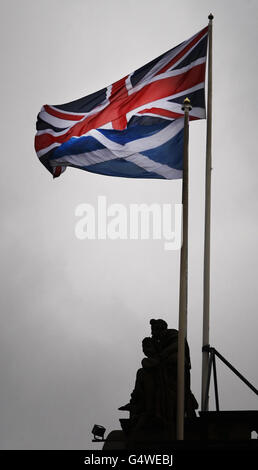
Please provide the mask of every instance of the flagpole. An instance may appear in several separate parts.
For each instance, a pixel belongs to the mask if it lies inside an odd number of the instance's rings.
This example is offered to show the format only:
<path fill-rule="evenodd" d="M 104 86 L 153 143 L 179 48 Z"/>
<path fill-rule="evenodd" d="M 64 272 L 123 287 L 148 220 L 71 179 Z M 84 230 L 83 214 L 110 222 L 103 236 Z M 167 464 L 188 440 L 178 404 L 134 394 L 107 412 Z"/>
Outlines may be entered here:
<path fill-rule="evenodd" d="M 206 411 L 208 408 L 205 409 L 205 396 L 208 377 L 208 370 L 209 352 L 203 350 L 205 346 L 209 345 L 209 334 L 210 312 L 210 223 L 211 201 L 211 181 L 212 159 L 212 77 L 212 38 L 213 16 L 211 13 L 208 17 L 209 21 L 208 28 L 208 93 L 207 120 L 206 151 L 206 168 L 205 191 L 205 222 L 204 245 L 204 262 L 203 285 L 203 340 L 202 344 L 203 348 L 202 355 L 202 390 L 201 407 L 202 411 Z"/>
<path fill-rule="evenodd" d="M 189 111 L 192 109 L 189 98 L 186 98 L 182 107 L 184 114 L 184 136 L 183 171 L 182 196 L 183 212 L 183 241 L 181 249 L 180 268 L 180 282 L 179 305 L 178 359 L 177 364 L 177 440 L 184 440 L 184 434 L 185 394 L 185 345 L 187 326 L 187 291 L 188 269 L 188 152 L 189 130 Z"/>

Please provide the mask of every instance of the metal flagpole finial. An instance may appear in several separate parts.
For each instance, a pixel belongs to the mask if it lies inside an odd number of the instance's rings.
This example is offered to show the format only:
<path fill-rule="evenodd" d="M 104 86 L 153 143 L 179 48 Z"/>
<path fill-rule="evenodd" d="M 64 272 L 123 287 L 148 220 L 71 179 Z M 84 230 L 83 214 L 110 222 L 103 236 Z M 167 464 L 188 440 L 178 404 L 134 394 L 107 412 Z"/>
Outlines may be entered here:
<path fill-rule="evenodd" d="M 188 113 L 192 108 L 191 103 L 189 98 L 187 97 L 186 97 L 183 103 L 182 108 L 183 111 L 188 110 Z"/>
<path fill-rule="evenodd" d="M 214 18 L 214 16 L 211 12 L 208 17 L 208 18 L 211 22 Z"/>

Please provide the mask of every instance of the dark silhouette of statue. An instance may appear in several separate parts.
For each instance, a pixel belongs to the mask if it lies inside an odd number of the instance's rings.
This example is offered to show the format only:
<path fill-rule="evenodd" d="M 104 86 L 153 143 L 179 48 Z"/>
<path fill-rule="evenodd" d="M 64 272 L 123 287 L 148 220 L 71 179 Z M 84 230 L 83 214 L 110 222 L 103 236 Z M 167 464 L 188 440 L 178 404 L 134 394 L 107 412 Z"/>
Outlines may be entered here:
<path fill-rule="evenodd" d="M 178 340 L 178 331 L 174 329 L 168 329 L 167 323 L 161 319 L 155 320 L 150 320 L 151 328 L 151 337 L 144 338 L 142 342 L 142 347 L 144 355 L 142 362 L 142 367 L 137 372 L 135 386 L 128 404 L 119 408 L 119 410 L 126 410 L 130 412 L 130 428 L 140 429 L 146 427 L 165 428 L 175 424 L 176 418 L 177 390 L 177 362 Z M 185 415 L 188 417 L 196 417 L 195 411 L 198 407 L 196 400 L 190 389 L 190 372 L 191 366 L 189 348 L 187 342 L 185 344 Z"/>

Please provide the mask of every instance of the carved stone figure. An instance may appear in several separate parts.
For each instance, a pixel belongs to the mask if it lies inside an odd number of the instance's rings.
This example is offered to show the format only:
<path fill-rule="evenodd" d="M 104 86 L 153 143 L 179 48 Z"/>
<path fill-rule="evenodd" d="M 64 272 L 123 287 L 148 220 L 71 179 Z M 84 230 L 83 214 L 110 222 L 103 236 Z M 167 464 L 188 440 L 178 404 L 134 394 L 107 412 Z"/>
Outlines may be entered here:
<path fill-rule="evenodd" d="M 151 326 L 151 337 L 144 338 L 142 342 L 142 347 L 144 355 L 142 362 L 142 367 L 137 372 L 135 386 L 128 404 L 119 408 L 121 410 L 128 410 L 130 413 L 130 426 L 137 429 L 148 426 L 159 427 L 163 428 L 170 427 L 176 420 L 177 386 L 177 361 L 178 339 L 178 331 L 174 329 L 168 329 L 167 324 L 164 320 L 160 319 L 156 320 L 152 319 L 150 322 Z M 185 350 L 185 412 L 187 417 L 195 417 L 195 409 L 199 407 L 190 389 L 190 371 L 191 367 L 189 349 L 186 341 Z"/>

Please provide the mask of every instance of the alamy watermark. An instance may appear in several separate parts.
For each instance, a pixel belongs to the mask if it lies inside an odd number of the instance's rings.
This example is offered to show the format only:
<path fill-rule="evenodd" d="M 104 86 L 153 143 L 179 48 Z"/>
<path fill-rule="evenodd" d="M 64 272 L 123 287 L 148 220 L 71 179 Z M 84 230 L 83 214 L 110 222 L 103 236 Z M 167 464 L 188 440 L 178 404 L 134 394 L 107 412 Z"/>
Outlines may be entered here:
<path fill-rule="evenodd" d="M 77 206 L 75 210 L 75 216 L 79 218 L 75 226 L 75 235 L 80 240 L 96 240 L 150 240 L 150 239 L 164 241 L 164 250 L 180 250 L 182 242 L 181 239 L 182 204 L 170 204 L 166 203 L 162 204 L 154 203 L 150 204 L 142 203 L 138 204 L 134 203 L 127 205 L 116 203 L 108 204 L 106 196 L 98 196 L 97 204 L 82 203 Z"/>

